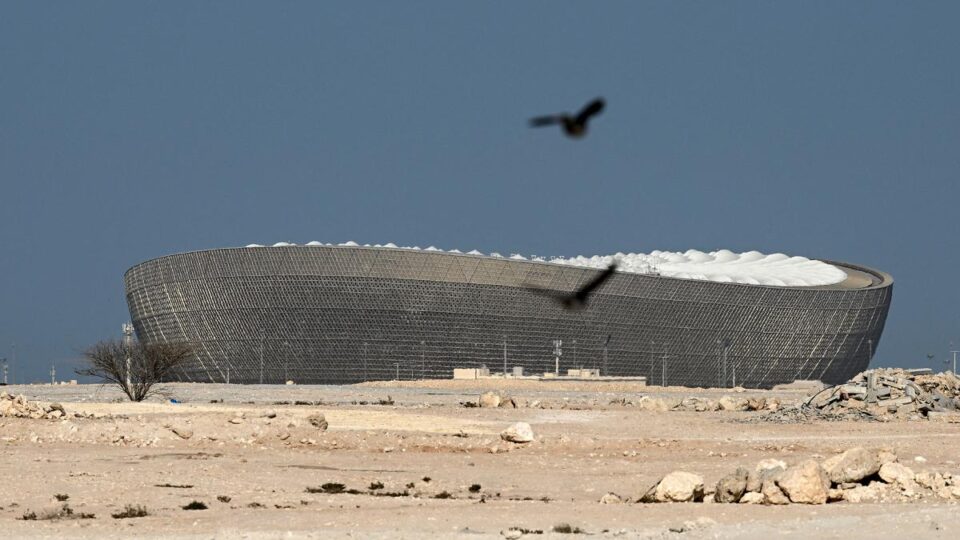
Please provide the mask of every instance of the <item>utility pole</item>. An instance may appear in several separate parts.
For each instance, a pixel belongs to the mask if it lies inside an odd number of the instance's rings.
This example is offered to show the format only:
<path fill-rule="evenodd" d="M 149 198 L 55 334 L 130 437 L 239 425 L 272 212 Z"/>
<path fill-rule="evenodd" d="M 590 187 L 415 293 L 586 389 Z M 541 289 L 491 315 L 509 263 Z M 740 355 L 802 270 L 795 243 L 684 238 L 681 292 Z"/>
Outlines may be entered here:
<path fill-rule="evenodd" d="M 953 350 L 949 352 L 951 352 L 953 356 L 953 374 L 956 375 L 957 373 L 957 355 L 960 351 L 954 350 Z M 4 377 L 4 382 L 6 382 L 6 377 Z"/>

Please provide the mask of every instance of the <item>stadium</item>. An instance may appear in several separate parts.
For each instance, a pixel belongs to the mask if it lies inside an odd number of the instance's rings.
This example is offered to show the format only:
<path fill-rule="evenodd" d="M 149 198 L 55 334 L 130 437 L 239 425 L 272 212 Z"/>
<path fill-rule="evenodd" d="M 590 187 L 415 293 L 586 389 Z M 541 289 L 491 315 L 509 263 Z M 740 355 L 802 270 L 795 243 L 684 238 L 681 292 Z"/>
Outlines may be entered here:
<path fill-rule="evenodd" d="M 205 250 L 164 256 L 135 265 L 125 273 L 126 298 L 137 337 L 143 343 L 190 343 L 197 357 L 176 373 L 177 380 L 203 382 L 336 384 L 395 379 L 450 378 L 454 368 L 486 367 L 495 372 L 522 367 L 525 375 L 587 368 L 611 377 L 644 376 L 651 385 L 768 387 L 802 378 L 837 384 L 866 368 L 880 340 L 891 299 L 893 279 L 888 274 L 858 265 L 774 254 L 691 251 L 548 259 L 414 248 L 312 243 Z M 571 292 L 589 281 L 614 260 L 619 270 L 596 290 L 583 310 L 565 310 L 546 292 Z M 555 339 L 563 342 L 556 356 Z"/>

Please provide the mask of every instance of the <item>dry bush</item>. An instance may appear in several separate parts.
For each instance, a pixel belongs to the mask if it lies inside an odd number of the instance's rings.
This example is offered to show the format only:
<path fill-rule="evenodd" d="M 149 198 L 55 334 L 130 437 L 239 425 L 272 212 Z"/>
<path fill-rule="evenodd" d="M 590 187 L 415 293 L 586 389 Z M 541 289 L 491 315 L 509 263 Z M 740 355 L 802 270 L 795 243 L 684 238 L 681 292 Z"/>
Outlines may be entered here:
<path fill-rule="evenodd" d="M 138 342 L 129 345 L 119 340 L 104 340 L 92 346 L 83 353 L 88 367 L 76 370 L 77 375 L 97 377 L 105 384 L 109 384 L 119 387 L 130 400 L 139 402 L 154 394 L 162 394 L 162 389 L 156 385 L 166 379 L 174 370 L 192 357 L 192 348 L 184 344 L 153 344 L 145 345 Z"/>

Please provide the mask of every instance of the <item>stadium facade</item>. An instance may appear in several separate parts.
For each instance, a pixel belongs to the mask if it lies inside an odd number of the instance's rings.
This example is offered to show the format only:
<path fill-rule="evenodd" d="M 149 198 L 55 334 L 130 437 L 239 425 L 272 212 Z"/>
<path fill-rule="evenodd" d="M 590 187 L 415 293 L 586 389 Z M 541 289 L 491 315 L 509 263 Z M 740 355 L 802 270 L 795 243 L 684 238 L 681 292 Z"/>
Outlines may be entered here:
<path fill-rule="evenodd" d="M 891 300 L 893 280 L 888 274 L 852 264 L 823 261 L 843 271 L 839 282 L 822 285 L 769 285 L 671 277 L 655 272 L 617 272 L 595 292 L 585 310 L 567 311 L 537 289 L 570 292 L 597 276 L 597 268 L 456 252 L 347 245 L 284 245 L 218 249 L 165 256 L 136 265 L 125 273 L 126 297 L 137 338 L 145 343 L 191 343 L 197 357 L 175 375 L 182 381 L 249 383 L 353 383 L 368 380 L 450 378 L 454 367 L 487 367 L 494 371 L 521 365 L 527 374 L 555 371 L 554 340 L 563 340 L 559 369 L 592 368 L 611 376 L 644 376 L 654 385 L 767 387 L 797 379 L 818 379 L 835 384 L 866 368 L 880 339 Z"/>

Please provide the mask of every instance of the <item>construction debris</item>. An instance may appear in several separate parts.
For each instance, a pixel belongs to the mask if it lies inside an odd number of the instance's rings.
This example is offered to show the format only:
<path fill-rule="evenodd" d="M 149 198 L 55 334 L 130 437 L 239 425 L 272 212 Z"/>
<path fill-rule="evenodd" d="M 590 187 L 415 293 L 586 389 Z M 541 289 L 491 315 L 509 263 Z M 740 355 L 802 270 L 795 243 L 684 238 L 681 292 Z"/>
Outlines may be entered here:
<path fill-rule="evenodd" d="M 948 422 L 960 422 L 960 379 L 951 372 L 935 373 L 928 369 L 879 368 L 862 372 L 843 384 L 826 388 L 816 393 L 799 405 L 767 415 L 763 420 L 788 423 L 815 420 L 853 420 L 886 421 L 897 419 L 924 419 Z"/>

